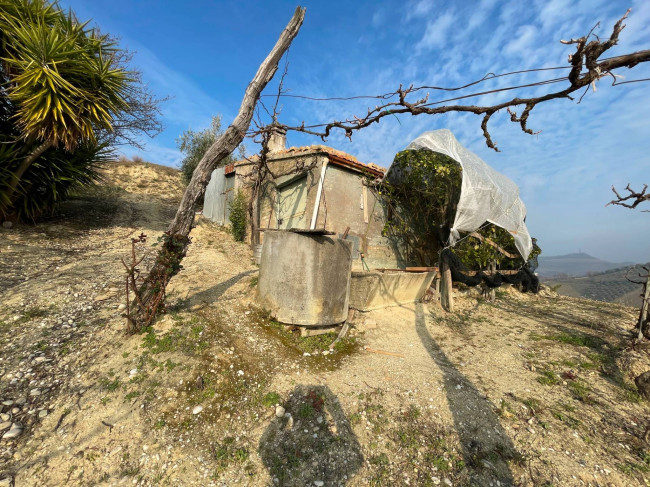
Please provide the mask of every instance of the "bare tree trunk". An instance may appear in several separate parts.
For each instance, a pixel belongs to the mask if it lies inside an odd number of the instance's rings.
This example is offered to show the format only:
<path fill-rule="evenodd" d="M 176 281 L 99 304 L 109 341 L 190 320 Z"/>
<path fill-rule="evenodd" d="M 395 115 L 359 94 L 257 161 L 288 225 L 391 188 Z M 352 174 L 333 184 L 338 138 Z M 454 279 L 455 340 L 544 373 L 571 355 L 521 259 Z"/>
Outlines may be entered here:
<path fill-rule="evenodd" d="M 490 264 L 490 270 L 492 273 L 492 277 L 493 279 L 496 274 L 497 268 L 496 260 L 492 260 Z M 490 300 L 491 302 L 495 301 L 496 297 L 496 288 L 491 288 L 490 291 Z"/>
<path fill-rule="evenodd" d="M 261 65 L 246 90 L 238 113 L 233 122 L 212 146 L 208 150 L 198 164 L 186 189 L 175 217 L 168 229 L 155 264 L 139 290 L 143 305 L 134 304 L 135 313 L 132 317 L 138 327 L 143 325 L 147 316 L 155 315 L 155 310 L 148 309 L 151 303 L 158 301 L 154 297 L 163 292 L 169 281 L 180 269 L 180 263 L 185 255 L 190 240 L 189 236 L 195 216 L 195 205 L 204 193 L 211 174 L 221 160 L 232 153 L 242 141 L 250 125 L 256 104 L 262 91 L 277 71 L 278 63 L 297 35 L 304 20 L 305 8 L 297 7 L 293 16 L 281 34 L 276 44 Z"/>
<path fill-rule="evenodd" d="M 21 179 L 24 174 L 34 161 L 53 145 L 51 141 L 46 141 L 42 143 L 27 156 L 21 163 L 16 172 L 13 173 L 11 182 L 6 193 L 11 205 L 14 203 L 14 195 L 17 189 Z M 9 210 L 11 213 L 12 209 L 10 206 Z"/>

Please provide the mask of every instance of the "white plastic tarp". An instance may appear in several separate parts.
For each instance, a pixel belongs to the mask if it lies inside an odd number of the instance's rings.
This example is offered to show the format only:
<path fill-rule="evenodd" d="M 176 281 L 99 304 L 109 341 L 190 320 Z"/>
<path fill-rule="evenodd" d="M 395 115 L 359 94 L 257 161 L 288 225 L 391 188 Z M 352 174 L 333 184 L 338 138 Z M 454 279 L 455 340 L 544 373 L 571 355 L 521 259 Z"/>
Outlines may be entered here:
<path fill-rule="evenodd" d="M 456 243 L 460 237 L 459 232 L 472 232 L 478 230 L 484 223 L 489 222 L 503 228 L 513 235 L 516 246 L 523 258 L 527 259 L 532 250 L 532 241 L 524 221 L 526 214 L 526 207 L 519 197 L 519 188 L 512 180 L 492 168 L 475 154 L 462 146 L 450 130 L 440 129 L 422 134 L 407 146 L 407 150 L 425 148 L 446 155 L 460 163 L 462 170 L 461 194 L 450 236 L 450 245 Z"/>

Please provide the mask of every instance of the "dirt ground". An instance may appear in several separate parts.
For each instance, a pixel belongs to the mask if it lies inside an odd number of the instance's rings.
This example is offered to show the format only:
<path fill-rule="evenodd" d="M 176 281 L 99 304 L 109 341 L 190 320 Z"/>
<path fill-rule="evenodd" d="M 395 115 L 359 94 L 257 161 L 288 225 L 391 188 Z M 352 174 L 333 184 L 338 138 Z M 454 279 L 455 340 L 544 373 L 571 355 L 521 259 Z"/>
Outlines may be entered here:
<path fill-rule="evenodd" d="M 152 247 L 172 217 L 182 189 L 178 172 L 151 164 L 122 164 L 110 166 L 105 184 L 64 204 L 56 215 L 40 223 L 0 231 L 0 398 L 2 435 L 14 436 L 0 441 L 0 486 L 110 485 L 381 486 L 484 486 L 628 486 L 650 484 L 650 450 L 646 441 L 648 403 L 637 394 L 632 378 L 650 367 L 647 350 L 631 348 L 631 332 L 638 311 L 623 306 L 558 296 L 547 291 L 533 297 L 511 289 L 498 290 L 496 302 L 487 302 L 462 289 L 457 291 L 458 310 L 450 315 L 434 303 L 419 303 L 359 314 L 349 335 L 330 352 L 331 336 L 299 339 L 255 306 L 257 269 L 248 246 L 233 241 L 228 233 L 199 217 L 183 270 L 170 283 L 167 311 L 149 331 L 128 337 L 123 330 L 124 272 L 120 259 L 128 254 L 131 238 L 145 232 Z"/>

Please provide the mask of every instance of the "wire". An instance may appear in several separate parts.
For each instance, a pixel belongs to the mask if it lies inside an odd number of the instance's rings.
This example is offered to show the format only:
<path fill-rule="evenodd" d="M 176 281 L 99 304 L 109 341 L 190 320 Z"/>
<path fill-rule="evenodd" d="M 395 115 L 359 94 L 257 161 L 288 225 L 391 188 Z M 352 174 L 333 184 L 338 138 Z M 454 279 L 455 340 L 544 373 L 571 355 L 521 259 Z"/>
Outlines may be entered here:
<path fill-rule="evenodd" d="M 554 70 L 567 69 L 571 69 L 571 66 L 537 68 L 526 70 L 521 70 L 499 74 L 489 73 L 480 79 L 458 87 L 444 87 L 428 85 L 416 88 L 412 92 L 428 89 L 442 91 L 458 91 L 492 79 L 526 73 Z M 282 97 L 304 99 L 314 101 L 345 101 L 361 99 L 389 99 L 397 95 L 398 91 L 379 95 L 357 95 L 346 97 L 317 97 L 306 95 L 285 93 L 278 96 Z M 278 94 L 264 94 L 260 97 L 277 97 Z"/>

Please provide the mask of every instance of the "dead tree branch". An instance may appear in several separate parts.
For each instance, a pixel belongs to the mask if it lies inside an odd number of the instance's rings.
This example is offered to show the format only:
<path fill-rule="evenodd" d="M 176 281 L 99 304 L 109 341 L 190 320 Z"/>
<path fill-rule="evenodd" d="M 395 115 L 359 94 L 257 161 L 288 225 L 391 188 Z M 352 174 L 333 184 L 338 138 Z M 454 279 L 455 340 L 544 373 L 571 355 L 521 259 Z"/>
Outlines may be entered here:
<path fill-rule="evenodd" d="M 614 186 L 612 186 L 612 192 L 616 195 L 616 199 L 612 200 L 606 206 L 613 205 L 617 205 L 632 209 L 634 209 L 640 204 L 647 201 L 650 201 L 650 193 L 646 192 L 649 185 L 645 184 L 640 192 L 633 191 L 629 183 L 624 189 L 630 193 L 626 197 L 621 196 Z M 647 212 L 650 210 L 642 210 Z"/>
<path fill-rule="evenodd" d="M 304 7 L 298 7 L 273 48 L 261 65 L 246 90 L 238 113 L 233 122 L 208 150 L 198 164 L 186 189 L 175 217 L 167 231 L 168 236 L 161 248 L 153 268 L 145 279 L 140 291 L 144 306 L 134 303 L 136 309 L 131 316 L 138 329 L 146 319 L 147 310 L 150 302 L 154 302 L 164 295 L 164 290 L 169 281 L 181 268 L 180 263 L 186 253 L 190 240 L 189 235 L 194 220 L 196 203 L 204 193 L 212 172 L 224 158 L 231 154 L 242 141 L 250 125 L 260 94 L 277 71 L 279 62 L 297 35 L 304 20 L 305 12 Z M 164 276 L 162 282 L 159 281 L 160 276 Z"/>

